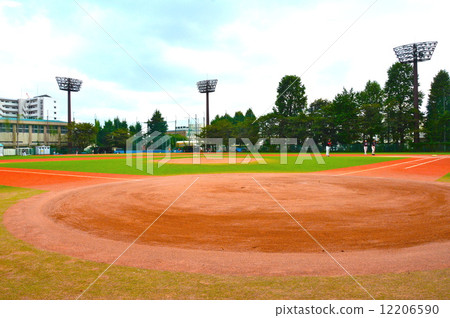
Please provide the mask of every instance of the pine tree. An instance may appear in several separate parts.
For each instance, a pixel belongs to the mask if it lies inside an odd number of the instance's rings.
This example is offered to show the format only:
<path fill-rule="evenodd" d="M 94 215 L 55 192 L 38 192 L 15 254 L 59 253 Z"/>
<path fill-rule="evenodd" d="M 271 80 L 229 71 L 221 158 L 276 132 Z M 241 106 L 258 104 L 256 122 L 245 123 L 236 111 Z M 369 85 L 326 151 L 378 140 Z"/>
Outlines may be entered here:
<path fill-rule="evenodd" d="M 388 71 L 388 78 L 384 90 L 386 94 L 385 112 L 386 116 L 387 132 L 394 142 L 402 144 L 404 143 L 406 138 L 414 132 L 414 121 L 413 80 L 413 69 L 411 65 L 397 62 L 392 65 Z M 419 104 L 421 101 L 421 96 L 419 96 Z"/>
<path fill-rule="evenodd" d="M 293 75 L 285 75 L 281 80 L 278 87 L 277 92 L 278 94 L 276 99 L 275 104 L 274 112 L 286 117 L 297 116 L 303 112 L 307 105 L 307 97 L 305 91 L 305 87 L 302 83 L 300 77 Z"/>
<path fill-rule="evenodd" d="M 449 73 L 442 69 L 434 78 L 431 85 L 427 108 L 427 115 L 425 124 L 425 128 L 427 139 L 432 142 L 439 142 L 450 141 L 450 80 Z"/>
<path fill-rule="evenodd" d="M 147 122 L 147 132 L 150 134 L 154 132 L 158 132 L 162 135 L 163 135 L 167 132 L 168 128 L 168 124 L 167 123 L 162 116 L 161 112 L 159 110 L 155 110 L 154 114 L 153 114 L 151 119 Z"/>

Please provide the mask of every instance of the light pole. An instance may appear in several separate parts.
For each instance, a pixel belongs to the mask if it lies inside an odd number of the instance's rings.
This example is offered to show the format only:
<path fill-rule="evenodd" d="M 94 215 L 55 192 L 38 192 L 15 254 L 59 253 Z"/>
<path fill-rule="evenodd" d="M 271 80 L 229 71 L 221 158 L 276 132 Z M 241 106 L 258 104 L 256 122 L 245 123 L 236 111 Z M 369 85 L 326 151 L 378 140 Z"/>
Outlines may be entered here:
<path fill-rule="evenodd" d="M 436 41 L 430 41 L 426 42 L 421 42 L 415 43 L 399 46 L 394 48 L 394 51 L 400 63 L 413 63 L 413 72 L 414 80 L 413 78 L 414 110 L 414 143 L 419 143 L 420 140 L 419 135 L 419 105 L 418 82 L 418 72 L 417 63 L 420 62 L 430 60 L 438 42 Z"/>
<path fill-rule="evenodd" d="M 77 92 L 80 90 L 82 82 L 81 80 L 72 78 L 64 77 L 56 77 L 56 80 L 59 86 L 60 90 L 67 91 L 68 93 L 68 124 L 72 123 L 71 122 L 71 92 Z"/>
<path fill-rule="evenodd" d="M 217 79 L 212 79 L 214 80 L 205 80 L 197 82 L 197 86 L 200 93 L 206 93 L 206 126 L 208 126 L 210 122 L 209 121 L 209 94 L 210 92 L 214 92 L 218 81 Z"/>

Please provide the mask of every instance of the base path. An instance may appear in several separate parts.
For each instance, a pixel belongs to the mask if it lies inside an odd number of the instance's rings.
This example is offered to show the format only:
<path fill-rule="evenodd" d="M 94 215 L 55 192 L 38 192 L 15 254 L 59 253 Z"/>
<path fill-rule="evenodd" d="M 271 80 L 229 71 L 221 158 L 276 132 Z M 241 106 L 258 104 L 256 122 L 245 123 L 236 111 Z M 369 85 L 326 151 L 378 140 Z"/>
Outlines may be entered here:
<path fill-rule="evenodd" d="M 112 174 L 94 173 L 57 171 L 47 170 L 22 169 L 14 168 L 8 168 L 0 167 L 0 184 L 8 186 L 29 188 L 36 189 L 56 191 L 60 191 L 64 189 L 72 189 L 94 184 L 99 184 L 123 181 L 140 181 L 149 177 L 143 176 Z"/>
<path fill-rule="evenodd" d="M 450 156 L 440 156 L 436 157 L 427 155 L 418 155 L 411 158 L 368 165 L 356 167 L 352 167 L 330 170 L 319 172 L 313 174 L 340 176 L 360 176 L 395 179 L 426 181 L 434 181 L 450 172 Z"/>
<path fill-rule="evenodd" d="M 234 174 L 202 175 L 171 207 L 170 205 L 198 176 L 149 177 L 138 179 L 111 180 L 105 184 L 90 184 L 70 189 L 64 187 L 22 201 L 10 208 L 5 215 L 4 223 L 15 236 L 40 248 L 82 258 L 111 264 L 150 224 L 157 220 L 115 264 L 154 269 L 237 275 L 346 275 L 343 271 L 272 198 L 274 198 L 342 265 L 352 274 L 382 273 L 447 268 L 450 264 L 450 216 L 448 210 L 450 203 L 450 184 L 443 183 L 343 175 L 343 171 L 334 170 L 327 175 L 314 174 Z M 360 170 L 381 167 L 372 165 L 352 168 Z M 273 197 L 268 195 L 255 181 L 256 179 Z M 422 162 L 410 160 L 409 167 Z"/>

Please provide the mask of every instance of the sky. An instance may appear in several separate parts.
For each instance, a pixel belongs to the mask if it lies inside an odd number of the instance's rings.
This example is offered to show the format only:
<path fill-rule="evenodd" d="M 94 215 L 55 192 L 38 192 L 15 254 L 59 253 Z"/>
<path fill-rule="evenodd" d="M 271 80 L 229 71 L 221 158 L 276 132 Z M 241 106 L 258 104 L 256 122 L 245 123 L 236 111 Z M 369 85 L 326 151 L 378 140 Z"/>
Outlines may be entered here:
<path fill-rule="evenodd" d="M 115 117 L 127 120 L 129 124 L 147 121 L 156 109 L 160 110 L 171 128 L 176 120 L 180 124 L 196 116 L 202 121 L 205 114 L 205 95 L 198 92 L 196 82 L 206 79 L 218 79 L 216 92 L 210 94 L 210 116 L 231 114 L 251 108 L 257 116 L 270 112 L 277 96 L 278 83 L 284 75 L 298 75 L 305 86 L 309 104 L 319 98 L 332 99 L 345 88 L 357 91 L 363 90 L 367 80 L 377 81 L 383 86 L 387 79 L 387 70 L 397 60 L 392 48 L 406 44 L 425 41 L 439 41 L 431 61 L 419 63 L 420 90 L 427 96 L 434 76 L 442 69 L 449 71 L 450 41 L 448 34 L 448 6 L 445 0 L 351 0 L 329 1 L 283 0 L 238 1 L 228 0 L 182 1 L 136 0 L 132 1 L 104 0 L 93 1 L 79 0 L 0 0 L 0 97 L 17 98 L 46 94 L 56 98 L 61 121 L 67 119 L 67 93 L 59 90 L 54 76 L 72 77 L 83 80 L 81 91 L 72 94 L 72 108 L 76 121 L 94 122 L 95 117 L 102 122 Z"/>

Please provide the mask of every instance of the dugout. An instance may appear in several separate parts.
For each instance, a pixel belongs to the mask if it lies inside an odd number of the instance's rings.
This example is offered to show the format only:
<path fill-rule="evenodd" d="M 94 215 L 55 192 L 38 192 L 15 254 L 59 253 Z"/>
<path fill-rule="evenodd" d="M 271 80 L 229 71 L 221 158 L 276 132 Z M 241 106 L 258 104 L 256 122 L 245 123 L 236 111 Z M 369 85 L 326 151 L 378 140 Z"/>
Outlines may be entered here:
<path fill-rule="evenodd" d="M 3 144 L 0 143 L 0 156 L 1 156 L 5 155 L 2 153 L 4 152 L 4 148 Z"/>
<path fill-rule="evenodd" d="M 35 154 L 38 155 L 50 155 L 50 146 L 36 146 L 35 149 Z"/>
<path fill-rule="evenodd" d="M 181 149 L 185 152 L 193 152 L 194 142 L 192 141 L 187 140 L 185 141 L 177 141 L 176 144 L 176 148 Z"/>
<path fill-rule="evenodd" d="M 31 148 L 16 148 L 16 155 L 21 156 L 25 156 L 34 154 L 33 153 L 33 149 Z"/>

